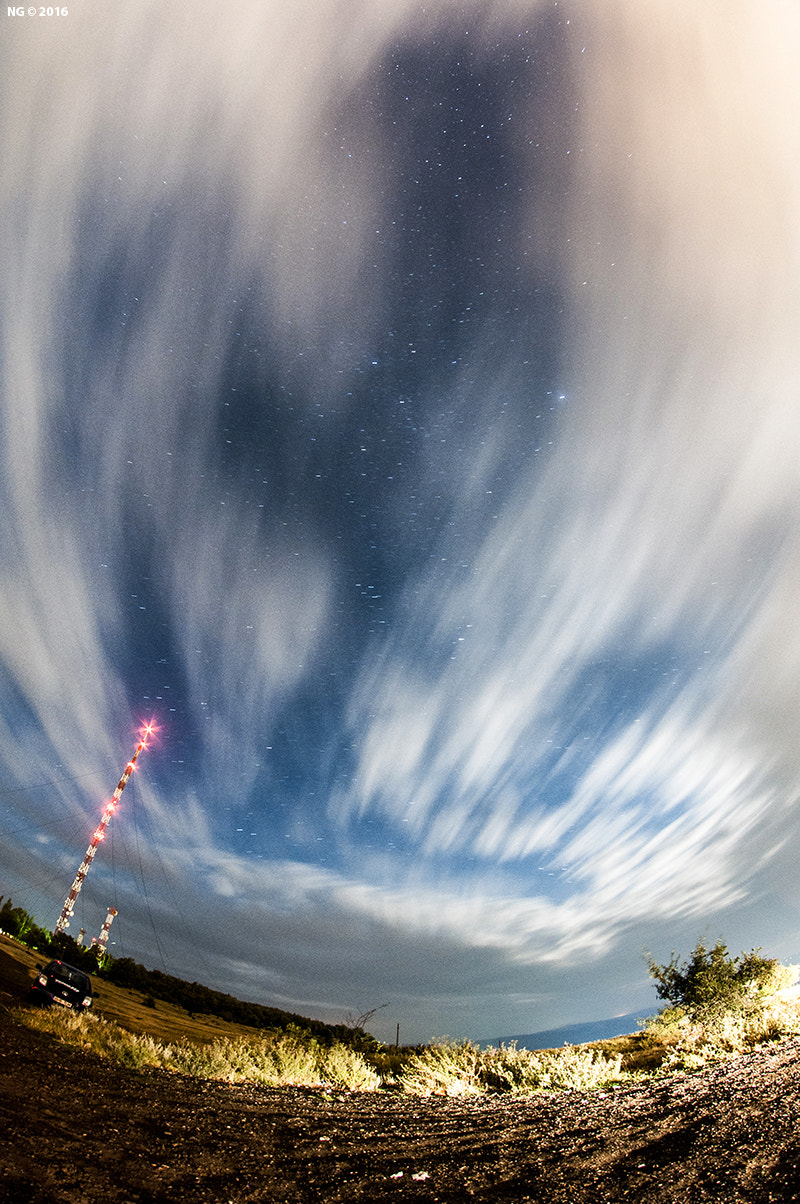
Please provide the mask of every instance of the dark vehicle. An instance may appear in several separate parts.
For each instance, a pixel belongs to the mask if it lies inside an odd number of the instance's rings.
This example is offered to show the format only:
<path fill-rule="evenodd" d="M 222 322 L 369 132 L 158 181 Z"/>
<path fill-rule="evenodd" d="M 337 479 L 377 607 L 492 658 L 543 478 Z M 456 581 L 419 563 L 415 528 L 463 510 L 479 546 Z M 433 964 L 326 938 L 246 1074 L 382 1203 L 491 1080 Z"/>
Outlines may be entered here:
<path fill-rule="evenodd" d="M 36 966 L 40 972 L 30 988 L 30 1002 L 48 1006 L 52 1004 L 68 1007 L 78 1011 L 90 1008 L 93 1002 L 92 985 L 89 976 L 82 971 L 58 960 L 54 960 L 44 967 Z"/>

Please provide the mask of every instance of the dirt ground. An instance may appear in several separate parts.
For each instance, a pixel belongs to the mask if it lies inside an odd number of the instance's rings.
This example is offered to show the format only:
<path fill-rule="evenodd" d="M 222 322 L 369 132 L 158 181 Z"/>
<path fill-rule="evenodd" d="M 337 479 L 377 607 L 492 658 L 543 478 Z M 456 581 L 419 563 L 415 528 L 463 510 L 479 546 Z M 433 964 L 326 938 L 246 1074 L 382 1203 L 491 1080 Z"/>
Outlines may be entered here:
<path fill-rule="evenodd" d="M 321 1204 L 350 1201 L 535 1201 L 539 1204 L 596 1204 L 601 1201 L 688 1204 L 706 1200 L 755 1203 L 800 1200 L 800 1040 L 774 1045 L 714 1070 L 653 1080 L 598 1093 L 571 1092 L 522 1098 L 418 1099 L 383 1093 L 350 1093 L 237 1086 L 205 1082 L 160 1071 L 129 1072 L 19 1025 L 9 1010 L 23 997 L 27 980 L 23 974 L 0 991 L 0 1200 L 36 1204 L 154 1204 L 162 1202 Z"/>

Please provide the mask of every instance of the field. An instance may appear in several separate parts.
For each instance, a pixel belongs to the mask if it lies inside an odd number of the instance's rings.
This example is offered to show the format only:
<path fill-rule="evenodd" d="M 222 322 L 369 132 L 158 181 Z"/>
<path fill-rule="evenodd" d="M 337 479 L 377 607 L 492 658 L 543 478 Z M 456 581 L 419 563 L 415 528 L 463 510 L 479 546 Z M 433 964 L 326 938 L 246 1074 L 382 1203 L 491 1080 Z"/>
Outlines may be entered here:
<path fill-rule="evenodd" d="M 410 1097 L 392 1093 L 267 1087 L 200 1080 L 162 1070 L 130 1071 L 22 1026 L 13 1015 L 26 993 L 37 957 L 2 939 L 0 953 L 0 1200 L 38 1204 L 159 1204 L 163 1202 L 323 1204 L 351 1201 L 529 1201 L 578 1204 L 632 1200 L 656 1204 L 692 1204 L 705 1200 L 761 1202 L 800 1200 L 800 1040 L 779 1041 L 713 1069 L 641 1080 L 598 1091 L 567 1091 L 524 1096 Z M 156 1009 L 101 983 L 97 1006 L 108 1017 L 165 1039 L 189 1034 L 203 1042 L 234 1026 L 188 1016 L 159 1002 Z"/>
<path fill-rule="evenodd" d="M 134 1033 L 147 1034 L 167 1042 L 183 1038 L 200 1043 L 209 1042 L 222 1035 L 243 1035 L 253 1031 L 243 1026 L 229 1023 L 212 1016 L 193 1016 L 183 1009 L 159 1000 L 155 1009 L 145 1005 L 141 993 L 121 988 L 101 979 L 94 979 L 94 1012 L 125 1027 Z M 8 982 L 15 987 L 14 999 L 18 999 L 20 989 L 25 993 L 35 974 L 35 967 L 50 960 L 47 955 L 32 952 L 7 936 L 0 935 L 0 1003 L 3 999 L 2 992 Z"/>

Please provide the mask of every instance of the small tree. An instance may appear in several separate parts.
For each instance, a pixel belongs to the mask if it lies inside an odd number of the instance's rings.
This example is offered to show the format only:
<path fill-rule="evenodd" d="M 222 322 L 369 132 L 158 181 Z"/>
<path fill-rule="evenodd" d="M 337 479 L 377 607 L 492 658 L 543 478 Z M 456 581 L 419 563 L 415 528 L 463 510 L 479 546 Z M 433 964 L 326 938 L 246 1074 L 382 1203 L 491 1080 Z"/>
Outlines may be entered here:
<path fill-rule="evenodd" d="M 739 1014 L 761 1008 L 766 998 L 794 981 L 794 969 L 783 966 L 776 958 L 762 958 L 760 949 L 735 957 L 730 956 L 726 945 L 720 938 L 711 949 L 701 938 L 685 963 L 680 963 L 674 952 L 669 963 L 659 966 L 648 953 L 647 961 L 650 974 L 657 982 L 657 995 L 671 1006 L 680 1009 L 694 1022 L 705 1023 L 727 1014 Z"/>

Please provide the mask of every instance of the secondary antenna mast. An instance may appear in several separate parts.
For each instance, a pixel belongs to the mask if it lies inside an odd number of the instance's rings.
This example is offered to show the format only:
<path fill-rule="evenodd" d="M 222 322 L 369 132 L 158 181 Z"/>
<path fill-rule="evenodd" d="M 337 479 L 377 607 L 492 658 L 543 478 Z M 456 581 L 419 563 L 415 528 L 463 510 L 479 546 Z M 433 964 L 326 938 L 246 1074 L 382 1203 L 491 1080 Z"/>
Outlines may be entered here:
<path fill-rule="evenodd" d="M 54 929 L 54 936 L 67 929 L 74 910 L 74 905 L 95 855 L 99 844 L 104 838 L 107 825 L 115 811 L 120 797 L 135 767 L 136 761 L 141 751 L 147 747 L 147 738 L 152 734 L 153 724 L 145 724 L 138 745 L 121 778 L 111 799 L 107 804 L 100 822 L 93 836 L 62 909 L 59 919 Z"/>
<path fill-rule="evenodd" d="M 118 913 L 116 908 L 109 907 L 106 918 L 98 938 L 92 938 L 92 945 L 98 954 L 105 954 L 110 928 L 114 918 Z"/>

